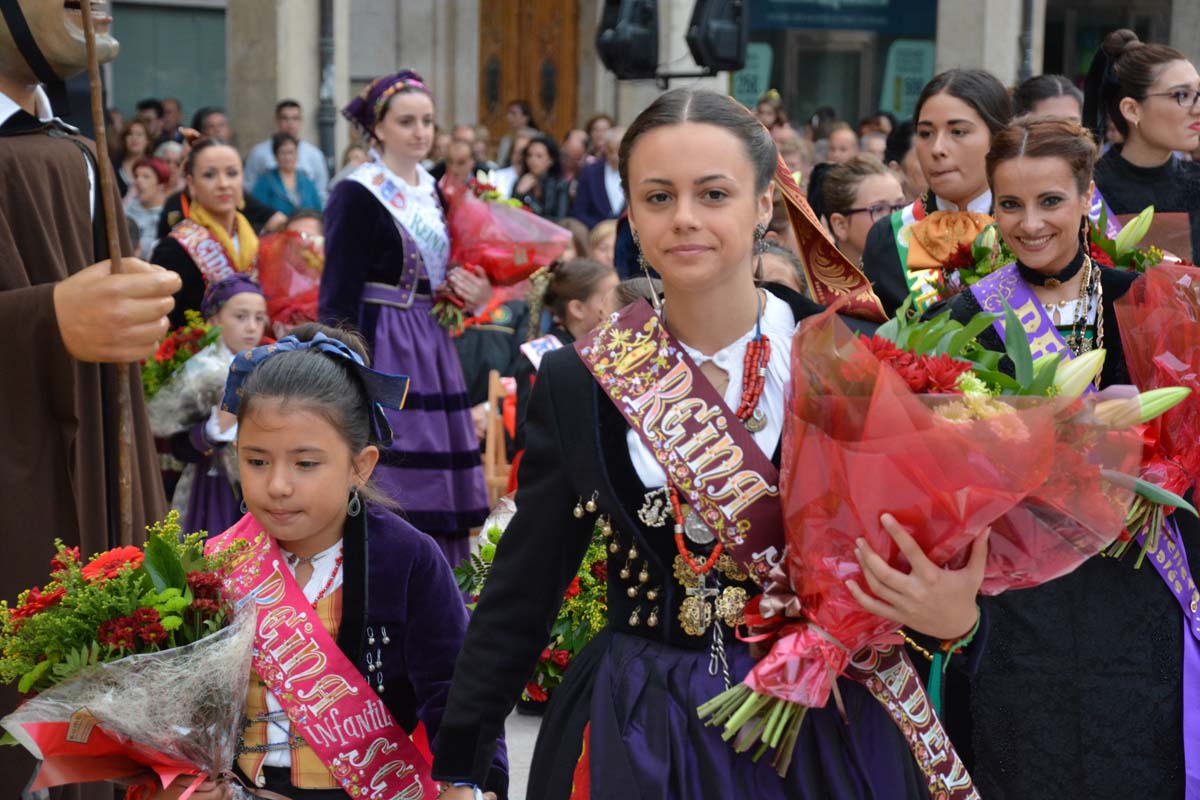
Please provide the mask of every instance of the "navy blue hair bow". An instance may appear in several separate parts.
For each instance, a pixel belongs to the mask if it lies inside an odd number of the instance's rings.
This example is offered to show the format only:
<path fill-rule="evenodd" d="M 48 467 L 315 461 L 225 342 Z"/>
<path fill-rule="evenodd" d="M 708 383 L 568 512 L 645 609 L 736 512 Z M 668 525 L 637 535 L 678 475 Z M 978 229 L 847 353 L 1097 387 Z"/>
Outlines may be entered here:
<path fill-rule="evenodd" d="M 282 353 L 314 349 L 331 357 L 344 361 L 361 380 L 372 414 L 372 420 L 376 442 L 385 446 L 392 444 L 393 435 L 391 427 L 383 411 L 384 407 L 401 410 L 405 403 L 410 381 L 407 376 L 384 373 L 367 367 L 361 356 L 346 344 L 318 332 L 310 341 L 302 341 L 293 336 L 288 336 L 273 344 L 260 346 L 240 353 L 231 364 L 221 408 L 230 413 L 237 414 L 241 403 L 241 387 L 250 374 L 268 358 Z"/>

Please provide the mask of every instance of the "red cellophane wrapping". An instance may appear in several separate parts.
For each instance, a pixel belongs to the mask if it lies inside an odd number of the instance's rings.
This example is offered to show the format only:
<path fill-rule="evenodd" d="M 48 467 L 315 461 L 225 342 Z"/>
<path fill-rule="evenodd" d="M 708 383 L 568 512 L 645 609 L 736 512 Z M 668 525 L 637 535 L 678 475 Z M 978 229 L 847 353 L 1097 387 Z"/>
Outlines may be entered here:
<path fill-rule="evenodd" d="M 266 235 L 260 239 L 258 262 L 259 279 L 267 299 L 268 314 L 278 336 L 283 335 L 293 327 L 303 323 L 317 321 L 318 291 L 324 263 L 323 243 L 321 238 L 305 236 L 295 230 Z"/>
<path fill-rule="evenodd" d="M 571 235 L 569 231 L 529 211 L 502 202 L 479 199 L 468 185 L 447 175 L 440 185 L 446 204 L 446 217 L 451 243 L 450 263 L 482 267 L 492 285 L 503 286 L 518 283 L 561 256 L 571 242 Z"/>
<path fill-rule="evenodd" d="M 1100 476 L 1101 468 L 1135 475 L 1141 447 L 1136 431 L 1110 432 L 1089 413 L 1095 399 L 1010 397 L 985 399 L 992 418 L 950 421 L 934 409 L 965 400 L 961 395 L 915 395 L 898 373 L 883 363 L 831 312 L 805 320 L 797 333 L 792 356 L 792 386 L 785 427 L 781 481 L 787 548 L 784 566 L 803 615 L 775 628 L 772 649 L 745 680 L 754 691 L 810 707 L 826 705 L 835 676 L 842 672 L 851 653 L 894 636 L 898 625 L 864 610 L 843 584 L 850 579 L 867 588 L 853 550 L 860 536 L 893 567 L 907 572 L 908 565 L 878 519 L 887 512 L 905 526 L 933 563 L 958 568 L 966 562 L 974 536 L 991 525 L 984 594 L 1037 585 L 1069 572 L 1117 538 L 1133 495 Z"/>
<path fill-rule="evenodd" d="M 1151 422 L 1146 427 L 1143 478 L 1179 495 L 1186 494 L 1200 477 L 1200 407 L 1200 268 L 1190 265 L 1165 263 L 1149 268 L 1114 305 L 1126 362 L 1132 380 L 1142 391 L 1175 386 L 1187 387 L 1193 390 L 1184 401 Z"/>

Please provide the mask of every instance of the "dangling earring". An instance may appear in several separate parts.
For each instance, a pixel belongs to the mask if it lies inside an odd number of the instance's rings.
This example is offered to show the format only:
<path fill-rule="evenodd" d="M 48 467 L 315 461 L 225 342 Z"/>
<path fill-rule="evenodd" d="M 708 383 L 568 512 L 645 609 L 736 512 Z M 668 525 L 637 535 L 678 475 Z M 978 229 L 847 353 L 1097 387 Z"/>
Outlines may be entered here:
<path fill-rule="evenodd" d="M 359 487 L 356 485 L 351 487 L 351 496 L 347 508 L 348 515 L 352 517 L 356 517 L 362 512 L 362 502 L 359 493 Z"/>
<path fill-rule="evenodd" d="M 249 513 L 247 505 L 244 499 L 243 499 L 240 505 L 240 510 L 243 515 Z"/>
<path fill-rule="evenodd" d="M 766 250 L 766 242 L 765 237 L 768 229 L 765 224 L 759 223 L 754 230 L 754 243 L 753 252 L 758 256 L 755 271 L 755 281 L 762 283 L 764 274 L 763 261 L 763 255 Z"/>
<path fill-rule="evenodd" d="M 1080 235 L 1080 245 L 1085 256 L 1090 255 L 1089 218 L 1085 215 L 1082 220 Z"/>
<path fill-rule="evenodd" d="M 650 265 L 644 256 L 638 235 L 634 230 L 632 236 L 637 252 L 637 259 L 639 267 L 642 270 L 648 285 L 649 294 L 654 308 L 657 312 L 661 306 L 658 295 L 652 280 L 649 275 L 649 269 Z"/>

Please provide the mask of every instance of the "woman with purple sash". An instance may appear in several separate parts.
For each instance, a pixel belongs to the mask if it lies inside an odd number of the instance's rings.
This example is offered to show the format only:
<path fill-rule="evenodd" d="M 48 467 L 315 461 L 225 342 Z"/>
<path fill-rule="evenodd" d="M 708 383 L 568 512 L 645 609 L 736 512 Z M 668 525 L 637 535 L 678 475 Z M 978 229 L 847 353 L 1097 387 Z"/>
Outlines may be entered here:
<path fill-rule="evenodd" d="M 970 689 L 972 772 L 981 795 L 988 798 L 1200 798 L 1194 759 L 1200 738 L 1195 701 L 1185 705 L 1187 653 L 1200 659 L 1200 644 L 1183 622 L 1188 611 L 1150 562 L 1135 568 L 1136 547 L 1124 559 L 1096 556 L 1068 575 L 1038 587 L 980 599 L 988 633 Z M 953 318 L 965 322 L 984 309 L 1020 308 L 1035 354 L 1066 351 L 1069 358 L 1100 346 L 1107 351 L 1098 386 L 1130 383 L 1114 307 L 1137 275 L 1100 266 L 1090 260 L 1082 241 L 1091 194 L 1097 145 L 1085 129 L 1066 119 L 1023 118 L 995 135 L 987 162 L 999 230 L 1018 260 L 948 301 Z M 1182 510 L 1173 515 L 1181 530 L 1179 542 L 1191 564 L 1200 563 L 1200 524 Z M 993 326 L 978 338 L 983 347 L 1004 352 L 1001 332 Z"/>
<path fill-rule="evenodd" d="M 939 767 L 917 762 L 889 710 L 855 679 L 839 678 L 840 703 L 808 710 L 784 776 L 765 758 L 736 752 L 696 709 L 747 674 L 756 657 L 734 633 L 746 601 L 760 593 L 757 575 L 783 546 L 783 513 L 768 485 L 778 479 L 792 338 L 799 321 L 822 308 L 785 286 L 756 282 L 756 261 L 771 213 L 777 150 L 767 131 L 746 109 L 724 94 L 680 89 L 662 95 L 630 125 L 620 148 L 620 175 L 642 263 L 660 273 L 666 299 L 659 310 L 635 301 L 573 344 L 545 354 L 530 399 L 516 503 L 468 630 L 434 749 L 434 778 L 457 784 L 483 784 L 493 742 L 549 640 L 555 614 L 594 536 L 603 536 L 607 553 L 607 626 L 574 661 L 545 712 L 526 797 L 667 800 L 678 798 L 754 798 L 758 800 L 902 800 L 927 797 Z M 967 569 L 940 571 L 936 581 L 920 583 L 922 600 L 904 588 L 898 594 L 915 601 L 904 621 L 939 640 L 961 634 L 978 619 L 973 597 L 980 584 Z M 453 786 L 443 800 L 467 800 L 471 786 Z M 740 500 L 716 512 L 705 499 L 731 496 Z M 721 465 L 700 476 L 695 470 L 714 459 Z M 939 797 L 978 797 L 971 791 Z"/>
<path fill-rule="evenodd" d="M 326 206 L 326 264 L 320 288 L 319 317 L 324 323 L 356 326 L 366 336 L 379 369 L 411 376 L 411 390 L 403 411 L 389 413 L 397 437 L 382 455 L 378 474 L 380 488 L 397 502 L 412 525 L 436 538 L 453 566 L 468 555 L 468 532 L 483 523 L 488 511 L 480 454 L 461 366 L 449 336 L 431 314 L 434 292 L 447 286 L 472 306 L 486 303 L 487 296 L 477 297 L 480 283 L 456 268 L 448 272 L 449 238 L 434 179 L 420 164 L 432 143 L 434 111 L 430 90 L 416 73 L 405 71 L 375 80 L 342 113 L 372 142 L 376 158 L 363 164 L 333 190 Z"/>

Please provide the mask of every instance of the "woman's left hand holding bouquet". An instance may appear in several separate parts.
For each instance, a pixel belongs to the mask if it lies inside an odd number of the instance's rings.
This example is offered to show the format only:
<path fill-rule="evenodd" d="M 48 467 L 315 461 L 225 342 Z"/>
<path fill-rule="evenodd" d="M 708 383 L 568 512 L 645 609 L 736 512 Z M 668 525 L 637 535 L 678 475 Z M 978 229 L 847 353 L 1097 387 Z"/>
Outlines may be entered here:
<path fill-rule="evenodd" d="M 485 306 L 490 302 L 492 295 L 492 287 L 481 267 L 454 266 L 449 272 L 447 282 L 456 295 L 463 301 L 468 309 L 475 311 Z"/>
<path fill-rule="evenodd" d="M 880 521 L 910 566 L 910 571 L 906 573 L 892 567 L 861 538 L 856 541 L 855 555 L 862 569 L 869 593 L 853 579 L 845 581 L 846 587 L 863 608 L 869 612 L 931 637 L 944 640 L 957 640 L 972 630 L 977 620 L 976 596 L 984 578 L 990 529 L 977 536 L 972 545 L 969 560 L 963 568 L 955 570 L 940 567 L 929 560 L 914 539 L 894 517 L 884 513 Z"/>

